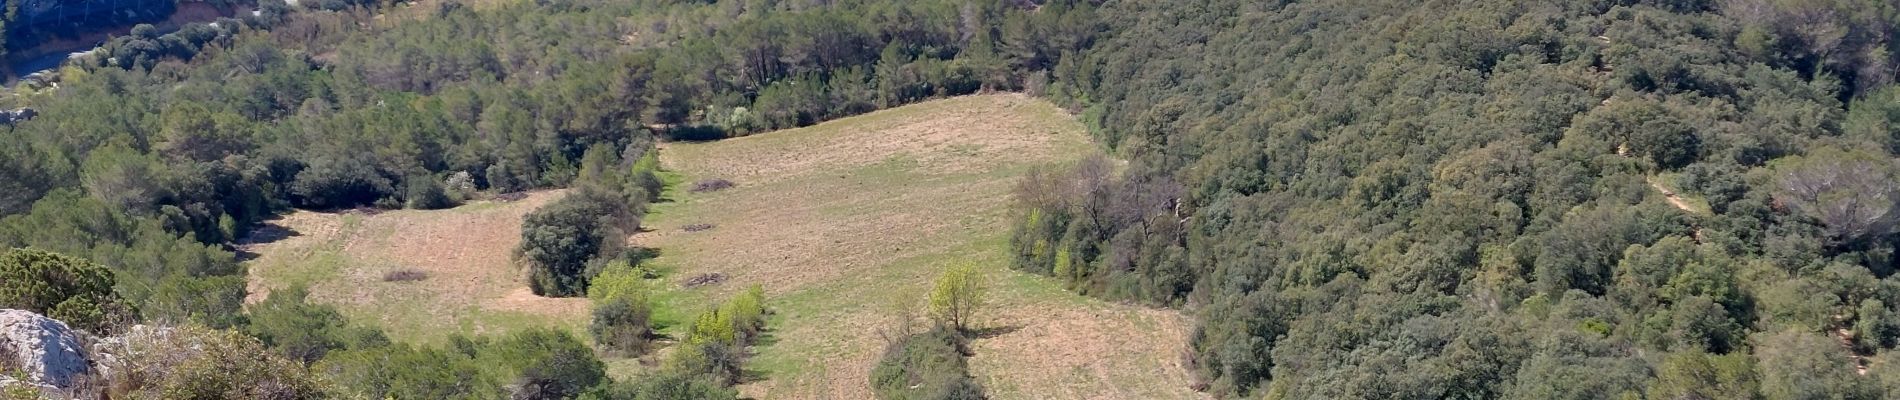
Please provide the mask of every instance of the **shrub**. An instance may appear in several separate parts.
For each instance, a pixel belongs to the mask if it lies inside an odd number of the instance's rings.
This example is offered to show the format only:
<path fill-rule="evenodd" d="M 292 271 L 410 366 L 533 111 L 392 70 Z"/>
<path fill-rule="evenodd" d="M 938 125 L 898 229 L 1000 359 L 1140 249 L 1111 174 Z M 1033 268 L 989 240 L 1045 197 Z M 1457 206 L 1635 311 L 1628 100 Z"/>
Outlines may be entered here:
<path fill-rule="evenodd" d="M 135 331 L 125 336 L 119 348 L 106 350 L 122 358 L 107 359 L 106 378 L 111 384 L 112 398 L 222 399 L 310 399 L 326 397 L 320 382 L 298 363 L 271 354 L 260 341 L 234 331 L 217 330 L 196 326 Z"/>
<path fill-rule="evenodd" d="M 259 339 L 266 345 L 289 358 L 307 364 L 322 359 L 329 352 L 342 349 L 380 346 L 389 343 L 381 331 L 371 328 L 352 327 L 333 306 L 313 304 L 306 302 L 308 291 L 302 287 L 293 287 L 272 292 L 266 300 L 250 307 L 250 324 L 245 327 L 245 332 Z"/>
<path fill-rule="evenodd" d="M 720 309 L 714 309 L 703 312 L 696 317 L 693 324 L 688 332 L 687 344 L 711 343 L 734 344 L 738 343 L 739 336 L 730 314 L 722 313 Z"/>
<path fill-rule="evenodd" d="M 426 176 L 412 177 L 407 182 L 407 189 L 405 193 L 405 204 L 407 208 L 414 209 L 429 210 L 449 208 L 456 205 L 456 201 L 449 194 L 441 182 Z"/>
<path fill-rule="evenodd" d="M 659 167 L 657 156 L 657 151 L 648 150 L 638 159 L 633 164 L 631 168 L 632 172 L 630 185 L 638 189 L 637 191 L 644 194 L 646 199 L 658 199 L 664 188 L 664 182 L 658 177 Z"/>
<path fill-rule="evenodd" d="M 689 331 L 688 342 L 696 343 L 715 342 L 730 344 L 743 344 L 755 337 L 764 328 L 766 312 L 762 288 L 755 285 L 732 299 L 696 317 L 694 324 Z"/>
<path fill-rule="evenodd" d="M 703 179 L 695 182 L 689 190 L 694 193 L 712 192 L 731 188 L 737 185 L 728 180 L 717 178 L 710 179 Z"/>
<path fill-rule="evenodd" d="M 983 399 L 982 388 L 969 375 L 960 334 L 944 326 L 904 338 L 889 345 L 881 359 L 871 372 L 871 384 L 878 398 L 887 400 L 938 399 Z"/>
<path fill-rule="evenodd" d="M 589 331 L 597 344 L 609 353 L 625 356 L 638 355 L 645 351 L 652 335 L 650 306 L 645 302 L 626 297 L 619 297 L 604 302 L 596 303 Z"/>
<path fill-rule="evenodd" d="M 648 292 L 645 281 L 646 271 L 632 266 L 627 261 L 615 261 L 607 264 L 599 274 L 590 282 L 587 292 L 589 298 L 597 304 L 601 304 L 618 299 L 626 299 L 643 304 L 647 302 Z"/>
<path fill-rule="evenodd" d="M 582 342 L 566 332 L 537 327 L 497 340 L 475 339 L 452 335 L 446 348 L 420 348 L 402 344 L 370 349 L 361 349 L 336 352 L 312 368 L 352 392 L 356 398 L 433 399 L 438 398 L 476 399 L 562 399 L 573 398 L 595 388 L 605 381 L 604 366 Z"/>
<path fill-rule="evenodd" d="M 764 328 L 766 312 L 762 287 L 755 284 L 723 305 L 720 312 L 729 316 L 730 322 L 737 333 L 743 335 L 743 339 L 748 342 Z"/>
<path fill-rule="evenodd" d="M 595 307 L 589 331 L 599 346 L 609 353 L 624 355 L 636 355 L 644 352 L 652 337 L 651 308 L 645 283 L 645 272 L 630 266 L 626 261 L 616 261 L 611 263 L 589 284 L 588 295 Z"/>
<path fill-rule="evenodd" d="M 459 201 L 468 199 L 474 194 L 477 189 L 473 175 L 466 171 L 457 171 L 450 174 L 444 179 L 443 186 L 450 196 L 452 200 Z"/>
<path fill-rule="evenodd" d="M 496 378 L 482 369 L 482 365 L 469 354 L 446 349 L 418 348 L 403 343 L 380 348 L 349 350 L 334 352 L 312 367 L 312 371 L 363 398 L 380 399 L 503 399 L 505 394 Z"/>
<path fill-rule="evenodd" d="M 290 187 L 297 205 L 315 208 L 343 208 L 370 203 L 391 194 L 393 184 L 369 163 L 352 161 L 320 161 L 297 173 Z"/>
<path fill-rule="evenodd" d="M 605 367 L 588 347 L 568 333 L 551 329 L 537 328 L 517 333 L 493 345 L 492 349 L 483 351 L 483 358 L 495 365 L 507 366 L 515 374 L 508 380 L 514 399 L 562 399 L 575 397 L 605 380 Z"/>
<path fill-rule="evenodd" d="M 103 333 L 114 328 L 113 321 L 131 316 L 113 291 L 114 281 L 113 271 L 87 260 L 51 252 L 32 249 L 11 249 L 0 255 L 0 283 L 0 307 L 22 309 L 43 314 L 76 327 Z"/>
<path fill-rule="evenodd" d="M 383 277 L 383 281 L 388 282 L 411 282 L 425 280 L 429 274 L 425 271 L 407 268 L 388 271 Z"/>
<path fill-rule="evenodd" d="M 608 386 L 599 397 L 606 399 L 696 400 L 738 399 L 738 392 L 718 381 L 716 377 L 708 375 L 662 372 L 654 374 L 642 376 L 632 380 Z"/>
<path fill-rule="evenodd" d="M 746 357 L 745 349 L 740 345 L 715 341 L 705 342 L 689 342 L 674 352 L 665 367 L 666 373 L 693 376 L 707 376 L 719 384 L 727 385 L 736 384 L 743 375 L 743 363 Z"/>

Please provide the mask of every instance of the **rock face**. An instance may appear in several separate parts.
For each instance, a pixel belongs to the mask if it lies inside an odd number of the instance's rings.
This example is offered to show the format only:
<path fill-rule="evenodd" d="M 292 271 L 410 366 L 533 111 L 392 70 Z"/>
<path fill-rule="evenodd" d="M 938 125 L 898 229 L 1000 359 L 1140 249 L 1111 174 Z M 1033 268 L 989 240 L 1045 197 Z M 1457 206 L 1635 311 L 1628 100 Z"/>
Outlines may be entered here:
<path fill-rule="evenodd" d="M 11 110 L 0 110 L 0 124 L 11 125 L 15 123 L 32 119 L 37 115 L 36 109 L 28 108 L 20 108 Z"/>
<path fill-rule="evenodd" d="M 0 309 L 0 364 L 24 371 L 30 383 L 41 384 L 63 389 L 69 388 L 90 371 L 88 359 L 79 336 L 63 322 L 24 310 Z"/>

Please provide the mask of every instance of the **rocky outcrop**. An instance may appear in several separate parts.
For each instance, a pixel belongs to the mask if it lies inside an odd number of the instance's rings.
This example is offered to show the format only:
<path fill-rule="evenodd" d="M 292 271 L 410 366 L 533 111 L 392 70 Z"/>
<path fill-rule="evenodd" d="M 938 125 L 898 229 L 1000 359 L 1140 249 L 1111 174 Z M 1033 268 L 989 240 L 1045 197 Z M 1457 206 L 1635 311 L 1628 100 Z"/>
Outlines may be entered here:
<path fill-rule="evenodd" d="M 11 125 L 23 121 L 29 120 L 37 116 L 37 111 L 31 108 L 19 108 L 10 110 L 0 110 L 0 124 Z"/>
<path fill-rule="evenodd" d="M 64 323 L 29 311 L 8 309 L 0 309 L 0 366 L 23 372 L 29 383 L 61 389 L 68 389 L 87 377 L 92 368 L 79 334 Z"/>

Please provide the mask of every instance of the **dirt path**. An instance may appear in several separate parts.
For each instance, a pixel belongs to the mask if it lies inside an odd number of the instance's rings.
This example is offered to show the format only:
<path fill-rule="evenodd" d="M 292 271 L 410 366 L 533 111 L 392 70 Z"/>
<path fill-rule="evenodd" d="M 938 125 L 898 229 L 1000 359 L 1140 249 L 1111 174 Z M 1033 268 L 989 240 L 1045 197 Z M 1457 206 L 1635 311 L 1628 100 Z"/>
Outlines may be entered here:
<path fill-rule="evenodd" d="M 1694 213 L 1698 211 L 1693 208 L 1677 194 L 1658 183 L 1652 180 L 1649 184 L 1654 189 L 1664 196 L 1666 201 L 1673 206 L 1683 211 Z"/>
<path fill-rule="evenodd" d="M 1031 167 L 1075 160 L 1093 150 L 1079 124 L 1051 104 L 1017 95 L 991 95 L 935 101 L 804 128 L 718 142 L 669 144 L 661 154 L 663 164 L 689 181 L 718 177 L 736 182 L 737 188 L 705 194 L 678 194 L 675 202 L 657 204 L 647 221 L 652 231 L 634 237 L 635 244 L 659 248 L 663 255 L 653 262 L 674 279 L 713 272 L 728 276 L 725 283 L 686 290 L 687 304 L 725 296 L 752 284 L 763 286 L 777 314 L 770 322 L 771 335 L 750 364 L 764 379 L 740 386 L 746 397 L 767 399 L 870 399 L 869 372 L 887 344 L 880 333 L 896 325 L 894 304 L 901 299 L 920 300 L 931 279 L 945 267 L 973 262 L 984 270 L 993 288 L 991 310 L 979 324 L 997 333 L 973 342 L 972 371 L 993 398 L 1197 398 L 1178 355 L 1186 345 L 1188 323 L 1178 312 L 1106 303 L 1065 292 L 1053 281 L 1007 270 L 1008 193 L 1016 178 Z M 710 223 L 714 229 L 686 233 L 683 226 Z"/>

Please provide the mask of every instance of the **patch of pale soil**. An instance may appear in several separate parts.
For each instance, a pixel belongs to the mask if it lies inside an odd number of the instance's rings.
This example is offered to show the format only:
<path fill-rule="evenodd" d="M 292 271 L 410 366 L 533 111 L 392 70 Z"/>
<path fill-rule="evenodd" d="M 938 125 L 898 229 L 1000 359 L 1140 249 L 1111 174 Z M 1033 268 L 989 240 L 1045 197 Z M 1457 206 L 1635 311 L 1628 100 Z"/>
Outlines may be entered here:
<path fill-rule="evenodd" d="M 1033 373 L 981 376 L 992 395 L 1024 398 L 1101 399 L 1206 398 L 1190 389 L 1191 379 L 1180 355 L 1187 347 L 1189 321 L 1177 311 L 1149 309 L 1123 305 L 1108 305 L 1101 307 L 1054 307 L 1029 303 L 998 307 L 990 325 L 1001 331 L 998 335 L 972 341 L 974 353 L 970 361 L 974 370 L 1037 371 Z M 1115 382 L 1146 382 L 1141 385 L 1116 385 Z"/>
<path fill-rule="evenodd" d="M 1686 212 L 1695 213 L 1696 211 L 1676 193 L 1664 187 L 1659 183 L 1652 181 L 1650 186 L 1664 196 L 1666 201 L 1674 207 Z"/>
<path fill-rule="evenodd" d="M 804 174 L 871 165 L 887 161 L 897 155 L 909 155 L 926 172 L 943 174 L 986 170 L 995 165 L 1052 159 L 1056 136 L 1063 128 L 1022 109 L 1048 106 L 1038 100 L 1017 94 L 957 98 L 887 110 L 815 126 L 720 141 L 717 151 L 696 151 L 676 157 L 668 166 L 692 170 L 699 175 L 731 179 L 742 185 L 768 183 Z M 668 146 L 672 149 L 704 146 Z M 986 103 L 972 108 L 968 103 Z"/>

